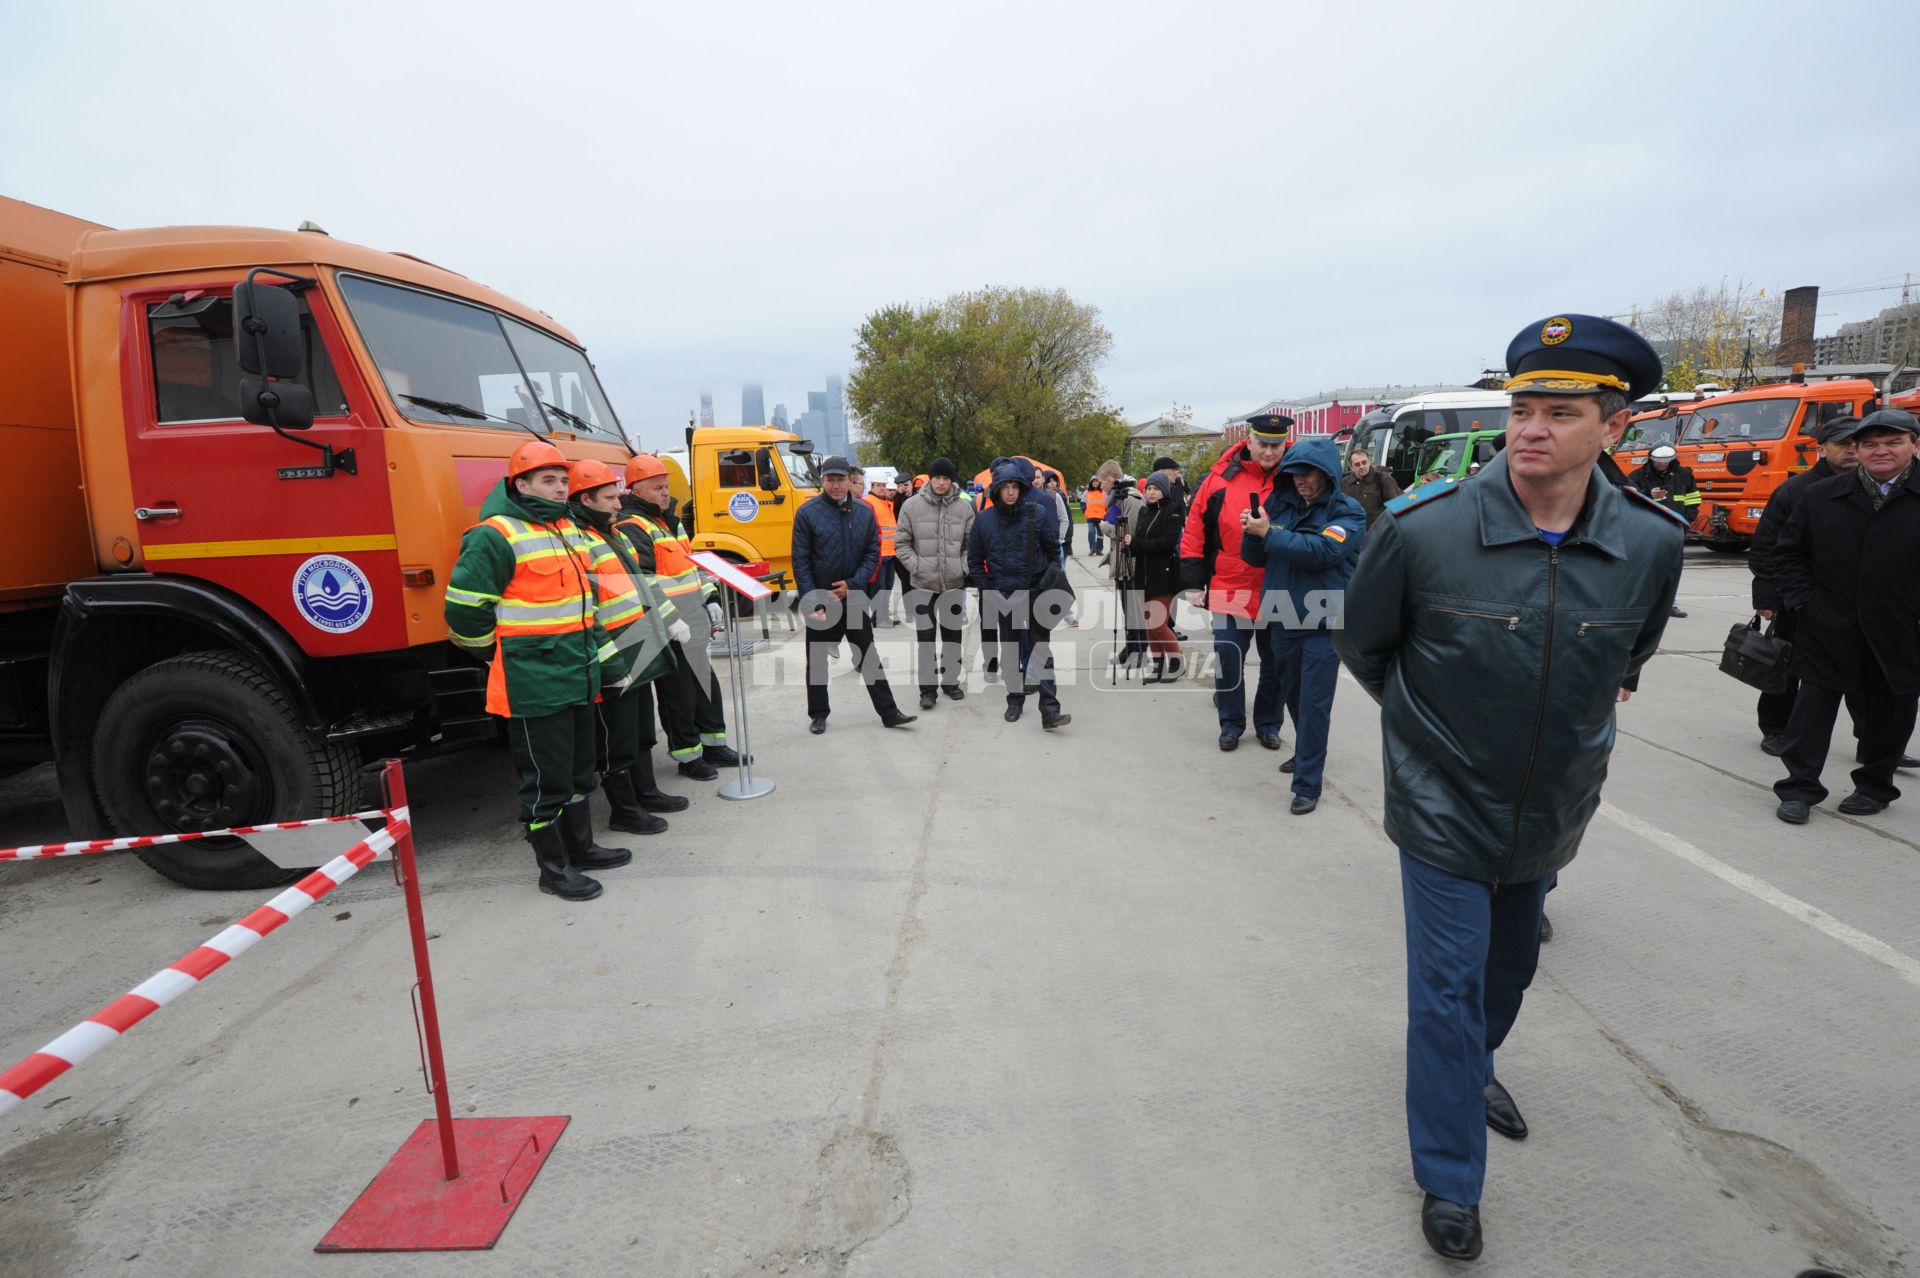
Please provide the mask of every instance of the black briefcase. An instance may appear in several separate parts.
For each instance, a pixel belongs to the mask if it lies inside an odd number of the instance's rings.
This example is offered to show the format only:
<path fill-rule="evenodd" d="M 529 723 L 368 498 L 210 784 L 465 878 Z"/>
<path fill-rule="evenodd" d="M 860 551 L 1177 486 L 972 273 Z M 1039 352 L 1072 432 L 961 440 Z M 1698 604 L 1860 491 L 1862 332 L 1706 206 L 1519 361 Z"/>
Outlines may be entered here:
<path fill-rule="evenodd" d="M 1763 631 L 1760 617 L 1756 614 L 1749 623 L 1734 626 L 1727 637 L 1719 667 L 1722 671 L 1763 692 L 1776 694 L 1785 692 L 1792 686 L 1791 661 L 1793 644 L 1774 633 L 1774 626 L 1770 622 Z"/>

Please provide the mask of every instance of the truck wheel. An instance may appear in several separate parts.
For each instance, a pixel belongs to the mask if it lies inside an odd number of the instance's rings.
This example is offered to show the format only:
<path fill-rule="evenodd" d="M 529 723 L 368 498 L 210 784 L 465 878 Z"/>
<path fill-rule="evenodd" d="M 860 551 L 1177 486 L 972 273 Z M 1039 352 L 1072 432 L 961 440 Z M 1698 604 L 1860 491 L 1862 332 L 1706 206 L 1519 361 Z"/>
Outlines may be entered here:
<path fill-rule="evenodd" d="M 137 672 L 107 700 L 95 732 L 92 756 L 96 788 L 114 835 L 194 831 L 350 812 L 358 795 L 355 752 L 316 738 L 303 727 L 278 682 L 257 663 L 233 651 L 207 651 L 173 657 Z M 276 886 L 298 877 L 300 872 L 281 869 L 238 839 L 214 839 L 141 850 L 140 859 L 169 879 L 199 889 L 249 889 Z"/>
<path fill-rule="evenodd" d="M 1750 543 L 1744 539 L 1736 541 L 1708 541 L 1704 543 L 1711 552 L 1723 555 L 1732 555 L 1746 552 L 1749 548 Z"/>

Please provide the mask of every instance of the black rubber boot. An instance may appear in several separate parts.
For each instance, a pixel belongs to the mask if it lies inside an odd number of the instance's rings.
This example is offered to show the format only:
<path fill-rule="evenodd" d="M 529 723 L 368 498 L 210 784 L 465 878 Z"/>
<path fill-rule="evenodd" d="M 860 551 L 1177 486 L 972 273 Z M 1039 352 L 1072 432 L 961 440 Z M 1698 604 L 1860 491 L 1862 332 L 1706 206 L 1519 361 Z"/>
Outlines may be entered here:
<path fill-rule="evenodd" d="M 630 773 L 608 773 L 602 777 L 603 786 L 610 802 L 611 812 L 609 822 L 609 829 L 635 834 L 648 835 L 664 832 L 669 826 L 663 818 L 649 814 L 639 802 Z M 573 806 L 588 807 L 584 802 Z"/>
<path fill-rule="evenodd" d="M 568 862 L 576 869 L 610 869 L 627 865 L 632 859 L 631 850 L 601 846 L 593 843 L 591 803 L 583 796 L 564 807 L 557 824 L 561 826 Z"/>
<path fill-rule="evenodd" d="M 579 873 L 569 862 L 561 821 L 557 820 L 540 827 L 528 829 L 527 834 L 535 852 L 539 873 L 539 890 L 569 901 L 585 901 L 597 897 L 603 890 L 600 882 Z"/>
<path fill-rule="evenodd" d="M 1165 679 L 1165 662 L 1163 658 L 1157 655 L 1150 658 L 1147 675 L 1142 681 L 1143 685 L 1161 684 Z"/>
<path fill-rule="evenodd" d="M 689 807 L 689 798 L 668 794 L 658 788 L 650 752 L 645 753 L 629 773 L 638 805 L 646 811 L 660 813 L 682 811 Z"/>

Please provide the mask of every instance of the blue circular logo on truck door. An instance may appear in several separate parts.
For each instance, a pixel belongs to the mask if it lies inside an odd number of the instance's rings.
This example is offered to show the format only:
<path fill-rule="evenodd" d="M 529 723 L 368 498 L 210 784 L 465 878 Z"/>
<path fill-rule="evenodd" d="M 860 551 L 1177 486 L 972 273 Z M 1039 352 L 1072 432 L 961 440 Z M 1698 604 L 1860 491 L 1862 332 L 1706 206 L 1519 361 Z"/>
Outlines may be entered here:
<path fill-rule="evenodd" d="M 369 580 L 355 564 L 339 556 L 317 555 L 308 559 L 297 568 L 293 578 L 292 593 L 298 611 L 313 626 L 329 633 L 342 634 L 357 630 L 371 616 L 372 594 Z"/>
<path fill-rule="evenodd" d="M 742 491 L 734 494 L 729 500 L 728 507 L 730 515 L 738 522 L 752 522 L 760 512 L 760 501 L 753 492 Z"/>

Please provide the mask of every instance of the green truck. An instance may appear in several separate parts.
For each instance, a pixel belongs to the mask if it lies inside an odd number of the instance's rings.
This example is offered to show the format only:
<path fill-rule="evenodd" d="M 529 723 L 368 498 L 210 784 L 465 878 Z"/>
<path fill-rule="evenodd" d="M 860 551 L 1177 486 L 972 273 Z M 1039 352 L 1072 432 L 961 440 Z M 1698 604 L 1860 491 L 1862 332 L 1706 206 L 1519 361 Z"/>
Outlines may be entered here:
<path fill-rule="evenodd" d="M 1417 468 L 1416 483 L 1426 483 L 1441 479 L 1459 480 L 1468 477 L 1478 467 L 1490 462 L 1504 446 L 1505 430 L 1478 430 L 1435 435 L 1424 442 Z"/>

